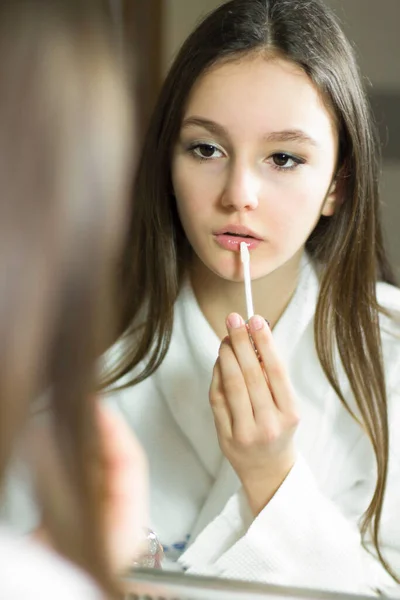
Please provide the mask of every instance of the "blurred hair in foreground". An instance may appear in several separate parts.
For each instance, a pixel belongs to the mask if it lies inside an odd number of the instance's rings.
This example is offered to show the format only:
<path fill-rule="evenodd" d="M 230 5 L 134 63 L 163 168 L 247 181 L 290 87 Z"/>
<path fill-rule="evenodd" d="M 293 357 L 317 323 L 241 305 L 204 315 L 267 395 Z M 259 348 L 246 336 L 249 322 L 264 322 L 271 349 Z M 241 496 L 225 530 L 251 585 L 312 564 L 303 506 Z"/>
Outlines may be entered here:
<path fill-rule="evenodd" d="M 37 435 L 25 436 L 30 458 L 38 477 L 38 500 L 43 513 L 43 522 L 57 550 L 87 570 L 109 593 L 115 590 L 104 534 L 104 459 L 98 433 L 94 397 L 96 386 L 95 361 L 113 336 L 113 275 L 123 238 L 132 163 L 132 141 L 131 102 L 122 58 L 118 50 L 106 4 L 93 0 L 0 0 L 0 478 L 4 476 L 13 452 L 39 397 L 45 398 L 49 416 L 48 436 L 37 444 Z"/>

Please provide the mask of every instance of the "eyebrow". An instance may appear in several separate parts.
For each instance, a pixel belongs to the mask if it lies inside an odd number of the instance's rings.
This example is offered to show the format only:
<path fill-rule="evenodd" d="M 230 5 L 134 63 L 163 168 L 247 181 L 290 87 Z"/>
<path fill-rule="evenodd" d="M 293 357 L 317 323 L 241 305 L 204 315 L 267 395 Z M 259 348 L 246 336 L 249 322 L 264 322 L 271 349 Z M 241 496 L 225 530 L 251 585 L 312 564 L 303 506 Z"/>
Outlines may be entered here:
<path fill-rule="evenodd" d="M 293 129 L 289 130 L 285 130 L 268 133 L 261 138 L 267 142 L 296 142 L 311 145 L 317 147 L 319 146 L 318 142 L 313 138 L 303 131 L 299 129 Z M 211 133 L 227 138 L 229 137 L 227 130 L 221 125 L 213 121 L 201 117 L 193 116 L 194 117 L 189 117 L 183 121 L 182 129 L 193 127 L 201 127 L 207 130 Z"/>

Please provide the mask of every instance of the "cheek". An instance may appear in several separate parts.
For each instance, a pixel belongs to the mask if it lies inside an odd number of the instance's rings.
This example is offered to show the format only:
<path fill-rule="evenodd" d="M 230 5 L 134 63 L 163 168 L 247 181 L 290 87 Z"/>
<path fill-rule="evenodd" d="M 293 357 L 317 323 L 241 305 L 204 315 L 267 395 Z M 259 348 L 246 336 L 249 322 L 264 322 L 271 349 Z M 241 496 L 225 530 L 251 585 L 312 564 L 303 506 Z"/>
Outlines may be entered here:
<path fill-rule="evenodd" d="M 275 185 L 274 195 L 267 194 L 264 205 L 264 218 L 270 229 L 278 238 L 284 234 L 298 236 L 307 235 L 319 219 L 326 191 L 325 186 L 312 182 L 304 177 L 304 179 L 294 178 L 290 181 L 281 181 L 279 185 Z M 287 175 L 288 178 L 292 176 Z"/>
<path fill-rule="evenodd" d="M 207 182 L 206 177 L 199 177 L 198 169 L 190 167 L 186 162 L 178 159 L 173 166 L 172 173 L 172 182 L 177 204 L 178 212 L 182 220 L 188 222 L 203 220 L 205 215 L 212 209 L 212 199 L 210 195 L 211 186 Z"/>
<path fill-rule="evenodd" d="M 178 185 L 174 187 L 178 213 L 182 222 L 185 227 L 192 227 L 197 223 L 202 220 L 207 209 L 204 199 L 197 189 L 196 191 L 193 185 L 186 186 L 184 185 Z"/>

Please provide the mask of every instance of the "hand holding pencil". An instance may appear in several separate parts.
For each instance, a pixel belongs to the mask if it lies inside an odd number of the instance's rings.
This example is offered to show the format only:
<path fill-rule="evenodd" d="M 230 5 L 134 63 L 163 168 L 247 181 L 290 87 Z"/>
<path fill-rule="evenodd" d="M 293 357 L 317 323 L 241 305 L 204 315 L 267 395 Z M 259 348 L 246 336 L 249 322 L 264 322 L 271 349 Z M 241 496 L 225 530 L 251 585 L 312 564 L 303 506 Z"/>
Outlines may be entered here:
<path fill-rule="evenodd" d="M 284 365 L 278 356 L 271 331 L 264 318 L 253 314 L 250 274 L 250 258 L 246 245 L 242 243 L 241 256 L 243 261 L 248 323 L 238 314 L 232 313 L 226 321 L 228 335 L 222 342 L 214 369 L 210 391 L 210 404 L 213 412 L 219 443 L 223 453 L 232 465 L 241 481 L 252 510 L 255 516 L 264 508 L 280 486 L 293 466 L 296 457 L 293 439 L 299 420 L 295 394 Z"/>

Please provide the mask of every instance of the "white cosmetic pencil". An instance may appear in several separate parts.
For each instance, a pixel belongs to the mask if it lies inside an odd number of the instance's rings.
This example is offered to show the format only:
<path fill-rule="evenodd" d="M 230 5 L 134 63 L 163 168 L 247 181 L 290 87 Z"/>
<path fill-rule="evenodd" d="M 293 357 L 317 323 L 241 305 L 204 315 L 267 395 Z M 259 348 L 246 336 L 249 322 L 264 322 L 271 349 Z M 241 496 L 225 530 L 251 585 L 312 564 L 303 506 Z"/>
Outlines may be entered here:
<path fill-rule="evenodd" d="M 247 319 L 249 320 L 254 314 L 253 302 L 252 295 L 251 285 L 250 268 L 250 255 L 247 244 L 245 242 L 241 242 L 240 247 L 241 261 L 243 265 L 244 276 L 245 290 L 246 303 L 247 311 Z"/>

